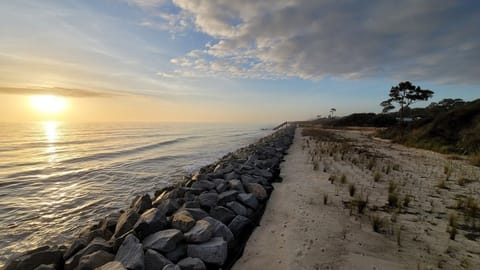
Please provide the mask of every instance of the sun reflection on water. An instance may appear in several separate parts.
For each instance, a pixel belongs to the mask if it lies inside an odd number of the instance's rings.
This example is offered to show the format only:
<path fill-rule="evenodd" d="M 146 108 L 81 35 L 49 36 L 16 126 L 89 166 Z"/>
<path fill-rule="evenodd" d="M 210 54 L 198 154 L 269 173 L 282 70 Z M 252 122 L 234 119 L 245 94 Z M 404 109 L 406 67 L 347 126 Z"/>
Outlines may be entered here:
<path fill-rule="evenodd" d="M 49 154 L 48 157 L 48 162 L 52 163 L 56 161 L 56 155 L 57 149 L 55 145 L 55 144 L 58 140 L 59 136 L 58 127 L 58 122 L 52 121 L 42 122 L 46 141 L 50 144 L 46 147 L 45 152 Z"/>

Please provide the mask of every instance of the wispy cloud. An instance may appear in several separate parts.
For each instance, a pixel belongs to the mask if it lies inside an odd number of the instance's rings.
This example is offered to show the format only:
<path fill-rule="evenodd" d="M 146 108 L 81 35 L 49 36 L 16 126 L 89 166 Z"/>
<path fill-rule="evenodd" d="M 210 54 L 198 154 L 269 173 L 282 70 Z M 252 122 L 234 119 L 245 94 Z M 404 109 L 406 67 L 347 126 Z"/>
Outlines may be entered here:
<path fill-rule="evenodd" d="M 0 86 L 0 94 L 28 95 L 54 95 L 66 97 L 84 98 L 91 97 L 108 97 L 119 96 L 119 93 L 114 93 L 99 91 L 88 90 L 82 89 L 76 89 L 57 87 L 28 88 L 4 87 Z"/>

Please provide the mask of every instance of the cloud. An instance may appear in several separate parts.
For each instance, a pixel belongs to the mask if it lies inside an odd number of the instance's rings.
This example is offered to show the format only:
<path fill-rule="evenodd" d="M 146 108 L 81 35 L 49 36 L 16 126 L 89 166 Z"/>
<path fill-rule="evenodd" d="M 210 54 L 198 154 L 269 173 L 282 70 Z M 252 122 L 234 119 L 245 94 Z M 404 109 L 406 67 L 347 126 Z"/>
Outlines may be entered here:
<path fill-rule="evenodd" d="M 265 78 L 270 79 L 294 77 L 310 80 L 317 80 L 327 77 L 354 78 L 377 77 L 389 77 L 414 80 L 432 80 L 450 83 L 480 83 L 478 60 L 480 55 L 480 3 L 473 1 L 444 1 L 428 0 L 419 2 L 414 0 L 388 1 L 275 0 L 258 1 L 254 0 L 239 1 L 207 0 L 172 0 L 183 16 L 190 16 L 182 19 L 184 23 L 191 23 L 193 28 L 211 37 L 213 41 L 171 61 L 177 68 L 176 73 L 195 77 L 216 76 L 240 78 Z"/>
<path fill-rule="evenodd" d="M 115 93 L 104 92 L 88 90 L 57 87 L 28 88 L 24 87 L 20 88 L 12 87 L 4 87 L 0 86 L 0 94 L 28 95 L 54 95 L 66 97 L 82 98 L 93 97 L 108 97 L 117 96 L 121 94 Z"/>

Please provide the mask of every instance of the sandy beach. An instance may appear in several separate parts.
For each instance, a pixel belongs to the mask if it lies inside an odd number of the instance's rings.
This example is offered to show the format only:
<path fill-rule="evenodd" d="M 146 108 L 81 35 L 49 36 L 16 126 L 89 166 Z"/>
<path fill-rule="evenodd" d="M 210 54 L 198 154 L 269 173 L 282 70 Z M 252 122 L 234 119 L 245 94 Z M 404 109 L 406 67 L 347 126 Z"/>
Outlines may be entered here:
<path fill-rule="evenodd" d="M 326 139 L 318 140 L 302 136 L 302 128 L 296 131 L 295 139 L 281 167 L 282 182 L 276 184 L 260 224 L 249 239 L 243 255 L 232 269 L 238 270 L 245 269 L 408 269 L 473 269 L 480 264 L 480 244 L 478 236 L 478 211 L 471 214 L 469 201 L 478 200 L 480 183 L 480 170 L 463 160 L 455 160 L 434 152 L 410 148 L 373 138 L 370 131 L 343 130 L 331 131 L 337 139 Z M 365 208 L 359 207 L 362 201 L 366 204 Z M 453 233 L 455 240 L 449 239 Z M 450 233 L 454 227 L 456 232 Z"/>

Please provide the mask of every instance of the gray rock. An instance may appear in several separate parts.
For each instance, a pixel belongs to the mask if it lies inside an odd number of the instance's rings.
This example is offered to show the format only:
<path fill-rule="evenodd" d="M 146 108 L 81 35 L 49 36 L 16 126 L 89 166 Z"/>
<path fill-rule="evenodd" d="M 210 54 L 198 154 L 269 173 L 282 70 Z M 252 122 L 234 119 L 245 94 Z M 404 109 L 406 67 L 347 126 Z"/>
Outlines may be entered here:
<path fill-rule="evenodd" d="M 134 270 L 144 270 L 144 256 L 142 244 L 140 242 L 132 233 L 125 238 L 116 255 L 115 260 L 120 261 L 127 269 Z"/>
<path fill-rule="evenodd" d="M 215 185 L 216 186 L 217 186 L 223 183 L 227 183 L 226 182 L 223 178 L 216 178 L 212 180 L 211 180 Z"/>
<path fill-rule="evenodd" d="M 138 198 L 134 203 L 132 209 L 139 214 L 141 214 L 145 212 L 148 209 L 152 207 L 152 201 L 149 195 L 148 194 L 144 194 L 144 195 Z"/>
<path fill-rule="evenodd" d="M 250 219 L 240 215 L 237 215 L 230 223 L 228 226 L 228 227 L 235 237 L 236 238 L 238 239 L 239 237 L 244 231 L 247 228 L 252 224 L 250 220 Z"/>
<path fill-rule="evenodd" d="M 194 226 L 186 233 L 184 235 L 186 241 L 192 243 L 200 243 L 208 241 L 212 236 L 213 234 L 213 227 L 208 221 L 202 220 L 200 220 L 196 222 L 195 226 Z"/>
<path fill-rule="evenodd" d="M 253 172 L 254 175 L 260 176 L 267 179 L 271 179 L 273 176 L 273 175 L 270 171 L 266 170 L 255 169 Z"/>
<path fill-rule="evenodd" d="M 257 199 L 258 200 L 263 200 L 267 199 L 268 195 L 265 189 L 262 185 L 255 183 L 248 183 L 250 184 L 246 184 L 245 186 L 248 192 L 253 194 Z"/>
<path fill-rule="evenodd" d="M 221 222 L 211 217 L 207 217 L 203 219 L 209 222 L 213 227 L 213 236 L 216 237 L 220 237 L 224 239 L 225 241 L 230 242 L 235 239 L 233 234 L 227 226 Z"/>
<path fill-rule="evenodd" d="M 34 269 L 35 270 L 56 270 L 55 265 L 51 264 L 47 265 L 43 264 L 39 266 Z"/>
<path fill-rule="evenodd" d="M 216 206 L 218 199 L 218 194 L 214 193 L 207 192 L 200 194 L 199 197 L 198 196 L 199 202 L 202 207 L 206 207 L 211 208 Z"/>
<path fill-rule="evenodd" d="M 195 200 L 186 201 L 183 206 L 183 208 L 200 208 L 201 205 L 200 204 L 197 198 L 193 199 Z"/>
<path fill-rule="evenodd" d="M 236 201 L 232 201 L 227 203 L 227 207 L 235 212 L 237 215 L 248 216 L 248 212 L 246 207 L 242 204 Z"/>
<path fill-rule="evenodd" d="M 171 222 L 171 226 L 174 228 L 179 230 L 183 232 L 186 232 L 192 228 L 195 224 L 195 220 L 189 212 L 185 210 L 180 210 L 174 214 Z"/>
<path fill-rule="evenodd" d="M 102 250 L 98 250 L 100 251 L 97 251 L 82 257 L 76 270 L 91 270 L 99 267 L 115 259 L 114 255 L 108 252 Z"/>
<path fill-rule="evenodd" d="M 252 183 L 258 183 L 258 179 L 250 175 L 246 174 L 245 174 L 241 176 L 241 182 L 245 185 Z"/>
<path fill-rule="evenodd" d="M 226 191 L 218 195 L 218 203 L 223 205 L 224 204 L 228 202 L 234 201 L 236 198 L 237 193 L 238 195 L 238 191 L 234 190 L 228 190 L 230 191 Z"/>
<path fill-rule="evenodd" d="M 169 252 L 174 250 L 179 242 L 183 239 L 183 235 L 180 230 L 174 229 L 166 229 L 168 230 L 163 230 L 148 236 L 143 240 L 143 246 L 147 249 L 153 249 L 157 251 L 164 252 Z"/>
<path fill-rule="evenodd" d="M 186 196 L 197 195 L 201 194 L 204 190 L 205 189 L 194 187 L 181 187 L 181 188 L 184 192 L 184 197 Z"/>
<path fill-rule="evenodd" d="M 233 171 L 228 173 L 227 172 L 224 176 L 224 179 L 228 181 L 229 180 L 236 179 L 238 176 L 238 174 Z"/>
<path fill-rule="evenodd" d="M 55 248 L 45 246 L 27 252 L 7 262 L 3 270 L 27 270 L 34 269 L 42 265 L 54 265 L 55 268 L 61 266 L 63 263 L 63 251 Z"/>
<path fill-rule="evenodd" d="M 145 270 L 150 270 L 163 269 L 166 265 L 171 264 L 173 263 L 161 254 L 151 249 L 148 249 L 145 253 Z"/>
<path fill-rule="evenodd" d="M 224 192 L 228 190 L 229 186 L 227 183 L 221 183 L 216 186 L 216 191 L 220 193 Z"/>
<path fill-rule="evenodd" d="M 180 266 L 181 270 L 206 270 L 206 267 L 203 261 L 198 258 L 187 257 L 178 262 L 177 265 Z"/>
<path fill-rule="evenodd" d="M 210 211 L 210 216 L 220 221 L 225 224 L 227 224 L 236 216 L 235 213 L 227 208 L 222 206 L 217 206 Z"/>
<path fill-rule="evenodd" d="M 167 222 L 164 213 L 160 210 L 156 208 L 151 208 L 143 213 L 139 219 L 134 226 L 133 229 L 140 239 L 142 239 L 149 235 L 153 233 L 161 230 L 165 228 Z"/>
<path fill-rule="evenodd" d="M 121 215 L 116 226 L 115 230 L 114 237 L 117 238 L 122 235 L 123 235 L 132 229 L 135 224 L 139 218 L 140 216 L 137 212 L 131 209 L 129 209 Z"/>
<path fill-rule="evenodd" d="M 199 208 L 184 208 L 184 210 L 188 211 L 195 220 L 199 220 L 204 218 L 208 216 L 208 213 L 203 210 Z"/>
<path fill-rule="evenodd" d="M 179 243 L 177 246 L 174 250 L 165 254 L 166 257 L 171 261 L 175 263 L 179 261 L 182 257 L 183 258 L 187 256 L 187 248 L 186 244 Z"/>
<path fill-rule="evenodd" d="M 165 199 L 164 200 L 156 201 L 152 204 L 156 207 L 161 211 L 163 212 L 165 216 L 168 216 L 172 214 L 180 208 L 180 206 L 175 199 Z"/>
<path fill-rule="evenodd" d="M 107 231 L 107 230 L 113 233 L 115 230 L 116 225 L 121 215 L 121 213 L 119 212 L 113 212 L 115 213 L 111 213 L 104 218 L 101 222 L 100 227 L 103 231 Z"/>
<path fill-rule="evenodd" d="M 75 239 L 70 246 L 65 252 L 63 256 L 64 259 L 66 260 L 82 249 L 85 248 L 88 243 L 86 239 L 84 238 L 77 238 L 79 239 Z"/>
<path fill-rule="evenodd" d="M 206 180 L 201 180 L 193 183 L 191 187 L 193 188 L 197 188 L 203 190 L 210 190 L 214 188 L 215 188 L 215 184 L 213 182 Z"/>
<path fill-rule="evenodd" d="M 167 265 L 161 270 L 181 270 L 181 269 L 178 265 L 170 264 L 168 265 Z"/>
<path fill-rule="evenodd" d="M 237 195 L 237 200 L 241 202 L 243 204 L 253 209 L 257 209 L 259 205 L 258 201 L 254 195 L 250 193 L 249 194 L 243 193 L 241 193 Z"/>
<path fill-rule="evenodd" d="M 228 249 L 227 242 L 219 237 L 215 237 L 217 238 L 213 238 L 208 242 L 200 244 L 191 244 L 187 246 L 187 253 L 189 257 L 198 258 L 207 263 L 218 265 L 223 265 L 227 257 L 228 253 Z"/>
<path fill-rule="evenodd" d="M 66 261 L 64 267 L 65 270 L 72 270 L 76 267 L 77 267 L 79 262 L 81 258 L 82 257 L 101 250 L 108 252 L 112 252 L 112 249 L 109 243 L 107 243 L 104 239 L 100 238 L 95 238 L 84 248 L 79 251 Z"/>
<path fill-rule="evenodd" d="M 95 269 L 96 270 L 127 270 L 122 264 L 121 262 L 117 261 L 112 261 L 100 267 Z"/>
<path fill-rule="evenodd" d="M 240 192 L 240 193 L 244 193 L 245 192 L 243 184 L 240 180 L 236 179 L 233 179 L 229 181 L 230 186 L 232 190 L 236 190 Z"/>

